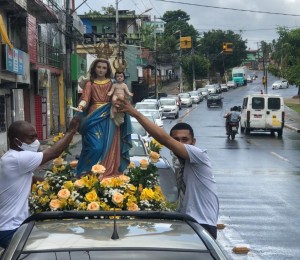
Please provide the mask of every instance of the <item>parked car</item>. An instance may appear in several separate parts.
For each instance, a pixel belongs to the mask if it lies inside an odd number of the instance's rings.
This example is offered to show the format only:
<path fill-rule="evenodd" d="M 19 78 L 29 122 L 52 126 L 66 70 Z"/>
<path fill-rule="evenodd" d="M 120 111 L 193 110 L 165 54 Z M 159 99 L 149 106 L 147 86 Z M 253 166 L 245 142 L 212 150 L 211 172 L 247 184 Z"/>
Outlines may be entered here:
<path fill-rule="evenodd" d="M 228 86 L 225 84 L 221 84 L 221 88 L 222 92 L 227 92 L 228 90 Z"/>
<path fill-rule="evenodd" d="M 208 108 L 213 107 L 222 107 L 223 105 L 223 97 L 219 94 L 210 94 L 208 97 L 207 102 L 207 106 Z"/>
<path fill-rule="evenodd" d="M 289 87 L 289 84 L 287 80 L 279 80 L 275 81 L 272 85 L 272 89 L 276 89 L 287 88 Z"/>
<path fill-rule="evenodd" d="M 218 83 L 214 84 L 214 85 L 216 89 L 216 93 L 221 93 L 222 92 L 221 87 L 222 86 Z"/>
<path fill-rule="evenodd" d="M 198 104 L 202 101 L 203 101 L 203 97 L 202 94 L 201 94 L 197 91 L 192 91 L 188 93 L 191 95 L 191 96 L 193 103 Z"/>
<path fill-rule="evenodd" d="M 174 119 L 179 117 L 179 108 L 177 104 L 177 102 L 175 98 L 161 98 L 160 100 L 162 111 L 162 115 L 168 118 L 169 117 L 173 117 Z"/>
<path fill-rule="evenodd" d="M 149 143 L 151 139 L 150 135 L 149 134 L 144 128 L 137 120 L 137 119 L 133 117 L 129 118 L 131 119 L 131 123 L 133 132 L 134 133 L 141 136 L 146 143 Z M 153 118 L 152 115 L 151 117 Z M 155 124 L 155 121 L 154 122 Z"/>
<path fill-rule="evenodd" d="M 198 88 L 197 91 L 202 94 L 202 95 L 206 100 L 208 95 L 209 94 L 207 88 Z"/>
<path fill-rule="evenodd" d="M 155 109 L 159 111 L 160 113 L 162 112 L 161 108 L 160 103 L 158 100 L 154 99 L 145 99 L 141 102 L 136 103 L 135 108 L 138 109 Z"/>
<path fill-rule="evenodd" d="M 230 89 L 231 88 L 235 89 L 237 86 L 237 84 L 233 81 L 228 81 L 227 83 L 227 87 Z"/>
<path fill-rule="evenodd" d="M 193 103 L 192 99 L 189 93 L 181 93 L 177 95 L 181 98 L 181 103 L 183 106 L 192 107 L 192 103 Z"/>
<path fill-rule="evenodd" d="M 176 95 L 168 95 L 168 98 L 174 98 L 176 101 L 177 107 L 178 105 L 180 111 L 182 108 L 181 100 L 180 96 Z"/>
<path fill-rule="evenodd" d="M 163 119 L 167 118 L 166 117 L 162 117 L 160 112 L 158 110 L 152 109 L 138 109 L 138 111 L 140 111 L 143 115 L 147 116 L 152 115 L 155 120 L 156 124 L 160 127 L 163 127 Z"/>
<path fill-rule="evenodd" d="M 131 134 L 131 139 L 132 147 L 129 151 L 129 155 L 130 157 L 139 156 L 148 156 L 148 151 L 146 145 L 143 138 L 140 134 L 136 133 L 132 133 L 134 134 Z"/>
<path fill-rule="evenodd" d="M 217 90 L 215 85 L 206 85 L 205 87 L 208 91 L 209 94 L 213 94 L 217 93 Z"/>
<path fill-rule="evenodd" d="M 1 260 L 22 259 L 30 260 L 37 259 L 49 260 L 55 259 L 60 260 L 69 259 L 76 260 L 91 259 L 95 260 L 104 259 L 134 260 L 145 259 L 205 259 L 209 260 L 213 259 L 222 260 L 226 258 L 217 241 L 212 238 L 204 228 L 188 215 L 175 212 L 135 211 L 119 211 L 63 211 L 45 212 L 30 216 L 21 226 L 15 234 L 9 246 L 2 257 Z"/>

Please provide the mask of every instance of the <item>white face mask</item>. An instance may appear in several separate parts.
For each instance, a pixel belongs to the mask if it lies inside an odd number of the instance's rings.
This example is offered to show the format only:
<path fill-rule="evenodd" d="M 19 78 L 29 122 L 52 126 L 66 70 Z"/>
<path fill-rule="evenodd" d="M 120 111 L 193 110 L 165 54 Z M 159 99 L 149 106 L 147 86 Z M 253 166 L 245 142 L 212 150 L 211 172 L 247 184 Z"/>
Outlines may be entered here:
<path fill-rule="evenodd" d="M 33 143 L 29 144 L 26 143 L 22 143 L 22 145 L 18 147 L 24 151 L 28 151 L 37 152 L 39 148 L 40 144 L 39 140 L 37 138 Z"/>

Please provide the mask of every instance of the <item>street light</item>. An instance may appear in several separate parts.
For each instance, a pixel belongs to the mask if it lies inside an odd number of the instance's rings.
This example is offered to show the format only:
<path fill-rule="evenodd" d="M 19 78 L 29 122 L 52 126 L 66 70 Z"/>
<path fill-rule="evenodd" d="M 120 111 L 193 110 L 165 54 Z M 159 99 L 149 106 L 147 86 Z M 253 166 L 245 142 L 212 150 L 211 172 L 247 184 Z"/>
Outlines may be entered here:
<path fill-rule="evenodd" d="M 178 34 L 179 32 L 179 41 L 180 55 L 179 53 L 180 61 L 180 66 L 179 71 L 180 85 L 179 92 L 181 93 L 183 92 L 183 88 L 182 73 L 182 50 L 180 44 L 181 34 L 181 30 L 176 30 L 174 34 Z"/>

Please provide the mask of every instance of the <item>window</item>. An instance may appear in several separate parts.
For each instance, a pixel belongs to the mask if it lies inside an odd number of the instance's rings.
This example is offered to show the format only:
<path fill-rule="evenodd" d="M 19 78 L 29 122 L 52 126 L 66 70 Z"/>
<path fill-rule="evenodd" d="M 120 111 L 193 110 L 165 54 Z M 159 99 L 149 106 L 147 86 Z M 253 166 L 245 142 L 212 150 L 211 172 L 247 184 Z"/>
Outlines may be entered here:
<path fill-rule="evenodd" d="M 269 98 L 268 101 L 268 109 L 273 110 L 279 110 L 280 108 L 280 98 Z"/>
<path fill-rule="evenodd" d="M 255 109 L 264 109 L 265 105 L 264 104 L 264 98 L 262 97 L 253 97 L 252 100 L 252 108 Z"/>
<path fill-rule="evenodd" d="M 243 109 L 246 109 L 247 108 L 248 98 L 244 98 L 243 105 Z"/>

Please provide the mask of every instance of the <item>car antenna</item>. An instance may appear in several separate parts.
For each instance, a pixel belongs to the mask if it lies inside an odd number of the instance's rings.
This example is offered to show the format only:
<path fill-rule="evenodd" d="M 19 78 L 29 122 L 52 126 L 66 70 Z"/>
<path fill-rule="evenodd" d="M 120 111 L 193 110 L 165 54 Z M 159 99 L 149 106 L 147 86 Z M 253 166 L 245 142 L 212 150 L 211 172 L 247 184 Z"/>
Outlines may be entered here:
<path fill-rule="evenodd" d="M 114 228 L 113 233 L 111 237 L 111 239 L 115 240 L 119 239 L 119 236 L 117 231 L 116 216 L 116 210 L 114 206 Z"/>

